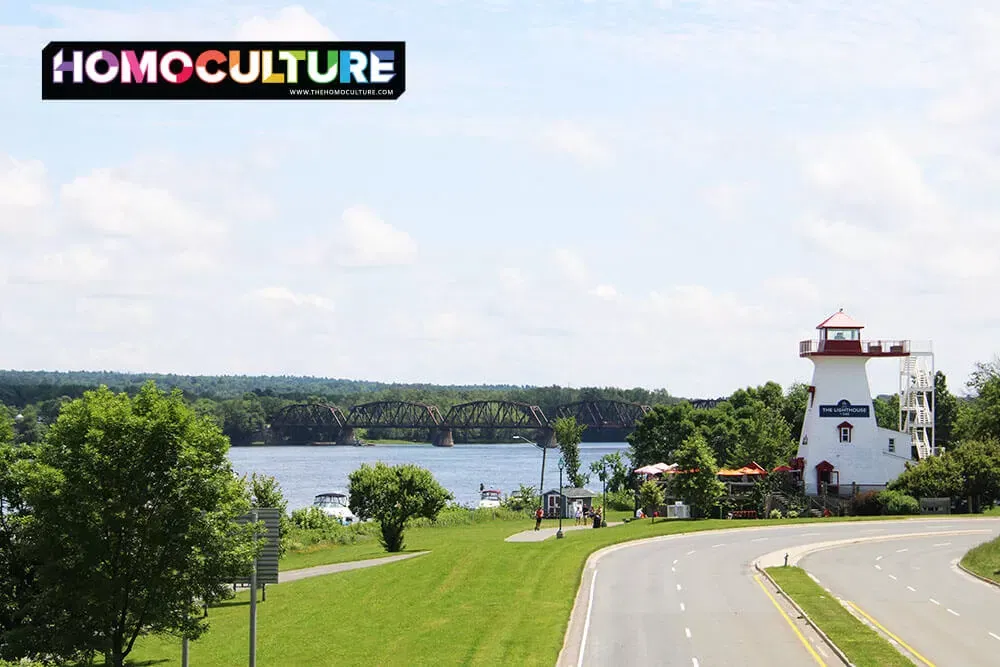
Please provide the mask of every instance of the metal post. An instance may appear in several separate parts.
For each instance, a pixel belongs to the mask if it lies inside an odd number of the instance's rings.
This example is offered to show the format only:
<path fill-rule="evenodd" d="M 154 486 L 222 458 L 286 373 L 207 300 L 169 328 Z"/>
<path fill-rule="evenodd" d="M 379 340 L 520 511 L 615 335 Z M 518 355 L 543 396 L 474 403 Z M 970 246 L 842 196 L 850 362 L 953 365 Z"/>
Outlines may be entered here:
<path fill-rule="evenodd" d="M 189 640 L 185 637 L 182 642 L 182 667 L 189 667 Z"/>
<path fill-rule="evenodd" d="M 542 460 L 541 474 L 539 490 L 539 501 L 541 504 L 544 491 L 544 478 L 546 459 L 547 447 L 543 441 L 542 445 L 542 449 L 543 453 Z"/>
<path fill-rule="evenodd" d="M 601 515 L 601 526 L 606 528 L 607 524 L 606 518 L 607 508 L 606 500 L 607 486 L 607 478 L 606 465 L 603 471 L 603 495 Z"/>
<path fill-rule="evenodd" d="M 563 538 L 564 536 L 562 528 L 562 520 L 565 509 L 565 498 L 563 494 L 563 468 L 561 464 L 559 468 L 560 472 L 560 500 L 559 523 L 559 527 L 556 536 L 558 538 Z"/>
<path fill-rule="evenodd" d="M 249 667 L 255 667 L 256 663 L 256 642 L 257 598 L 256 594 L 257 590 L 257 560 L 255 556 L 250 577 L 250 593 L 251 591 L 250 606 L 249 635 Z M 256 540 L 256 523 L 258 519 L 258 514 L 256 510 L 251 511 L 251 521 L 255 526 L 255 532 L 254 536 Z"/>

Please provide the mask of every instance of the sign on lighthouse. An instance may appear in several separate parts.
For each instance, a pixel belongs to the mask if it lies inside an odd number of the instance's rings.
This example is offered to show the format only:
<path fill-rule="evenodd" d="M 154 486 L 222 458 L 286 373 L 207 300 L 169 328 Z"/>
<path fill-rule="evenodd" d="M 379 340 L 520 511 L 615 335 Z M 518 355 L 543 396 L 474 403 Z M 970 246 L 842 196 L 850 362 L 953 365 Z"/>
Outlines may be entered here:
<path fill-rule="evenodd" d="M 867 362 L 874 358 L 904 358 L 910 356 L 910 341 L 861 340 L 862 325 L 840 310 L 818 325 L 819 339 L 800 342 L 800 356 L 813 361 L 814 369 L 795 467 L 800 470 L 807 494 L 849 495 L 856 485 L 862 489 L 884 486 L 904 471 L 906 462 L 912 460 L 912 438 L 910 434 L 878 427 L 867 372 Z"/>

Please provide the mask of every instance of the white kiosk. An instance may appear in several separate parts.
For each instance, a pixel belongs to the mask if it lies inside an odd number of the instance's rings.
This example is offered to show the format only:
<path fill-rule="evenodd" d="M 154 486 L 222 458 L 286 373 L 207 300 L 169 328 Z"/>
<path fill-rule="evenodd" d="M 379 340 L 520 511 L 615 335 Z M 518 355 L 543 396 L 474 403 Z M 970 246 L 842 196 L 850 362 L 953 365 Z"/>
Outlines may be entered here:
<path fill-rule="evenodd" d="M 791 466 L 801 472 L 806 495 L 850 495 L 852 490 L 883 487 L 904 471 L 906 462 L 913 460 L 911 434 L 878 427 L 866 367 L 871 358 L 909 358 L 911 341 L 860 340 L 862 326 L 841 310 L 818 325 L 819 339 L 801 341 L 799 355 L 814 362 L 814 371 L 797 457 Z"/>

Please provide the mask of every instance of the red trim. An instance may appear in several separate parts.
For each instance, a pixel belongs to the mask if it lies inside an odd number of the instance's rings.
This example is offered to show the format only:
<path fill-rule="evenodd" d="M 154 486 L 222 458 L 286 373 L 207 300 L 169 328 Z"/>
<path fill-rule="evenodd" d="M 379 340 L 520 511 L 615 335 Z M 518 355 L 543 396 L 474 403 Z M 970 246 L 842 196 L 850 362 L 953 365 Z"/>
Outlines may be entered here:
<path fill-rule="evenodd" d="M 853 429 L 853 425 L 846 421 L 844 422 L 843 422 L 836 427 L 839 429 L 844 428 Z"/>
<path fill-rule="evenodd" d="M 815 469 L 820 472 L 831 472 L 836 468 L 825 459 L 815 466 Z"/>

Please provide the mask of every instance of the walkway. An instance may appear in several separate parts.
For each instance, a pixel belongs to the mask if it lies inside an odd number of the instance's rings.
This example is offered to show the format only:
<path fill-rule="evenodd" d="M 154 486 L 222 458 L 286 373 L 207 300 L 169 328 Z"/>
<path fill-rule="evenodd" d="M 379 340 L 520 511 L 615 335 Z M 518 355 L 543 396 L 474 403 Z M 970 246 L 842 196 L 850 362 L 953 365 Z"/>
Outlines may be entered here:
<path fill-rule="evenodd" d="M 537 531 L 533 530 L 522 531 L 506 538 L 505 542 L 539 542 L 554 537 L 558 531 L 558 526 L 551 528 L 543 528 Z M 572 526 L 564 525 L 563 530 L 564 533 L 571 531 L 587 529 L 593 529 L 591 524 L 583 526 Z M 625 522 L 609 522 L 606 527 L 612 527 L 623 524 Z"/>
<path fill-rule="evenodd" d="M 378 558 L 348 562 L 323 565 L 308 568 L 279 572 L 279 584 L 311 577 L 376 566 L 399 561 L 430 553 L 429 551 L 395 555 Z"/>

